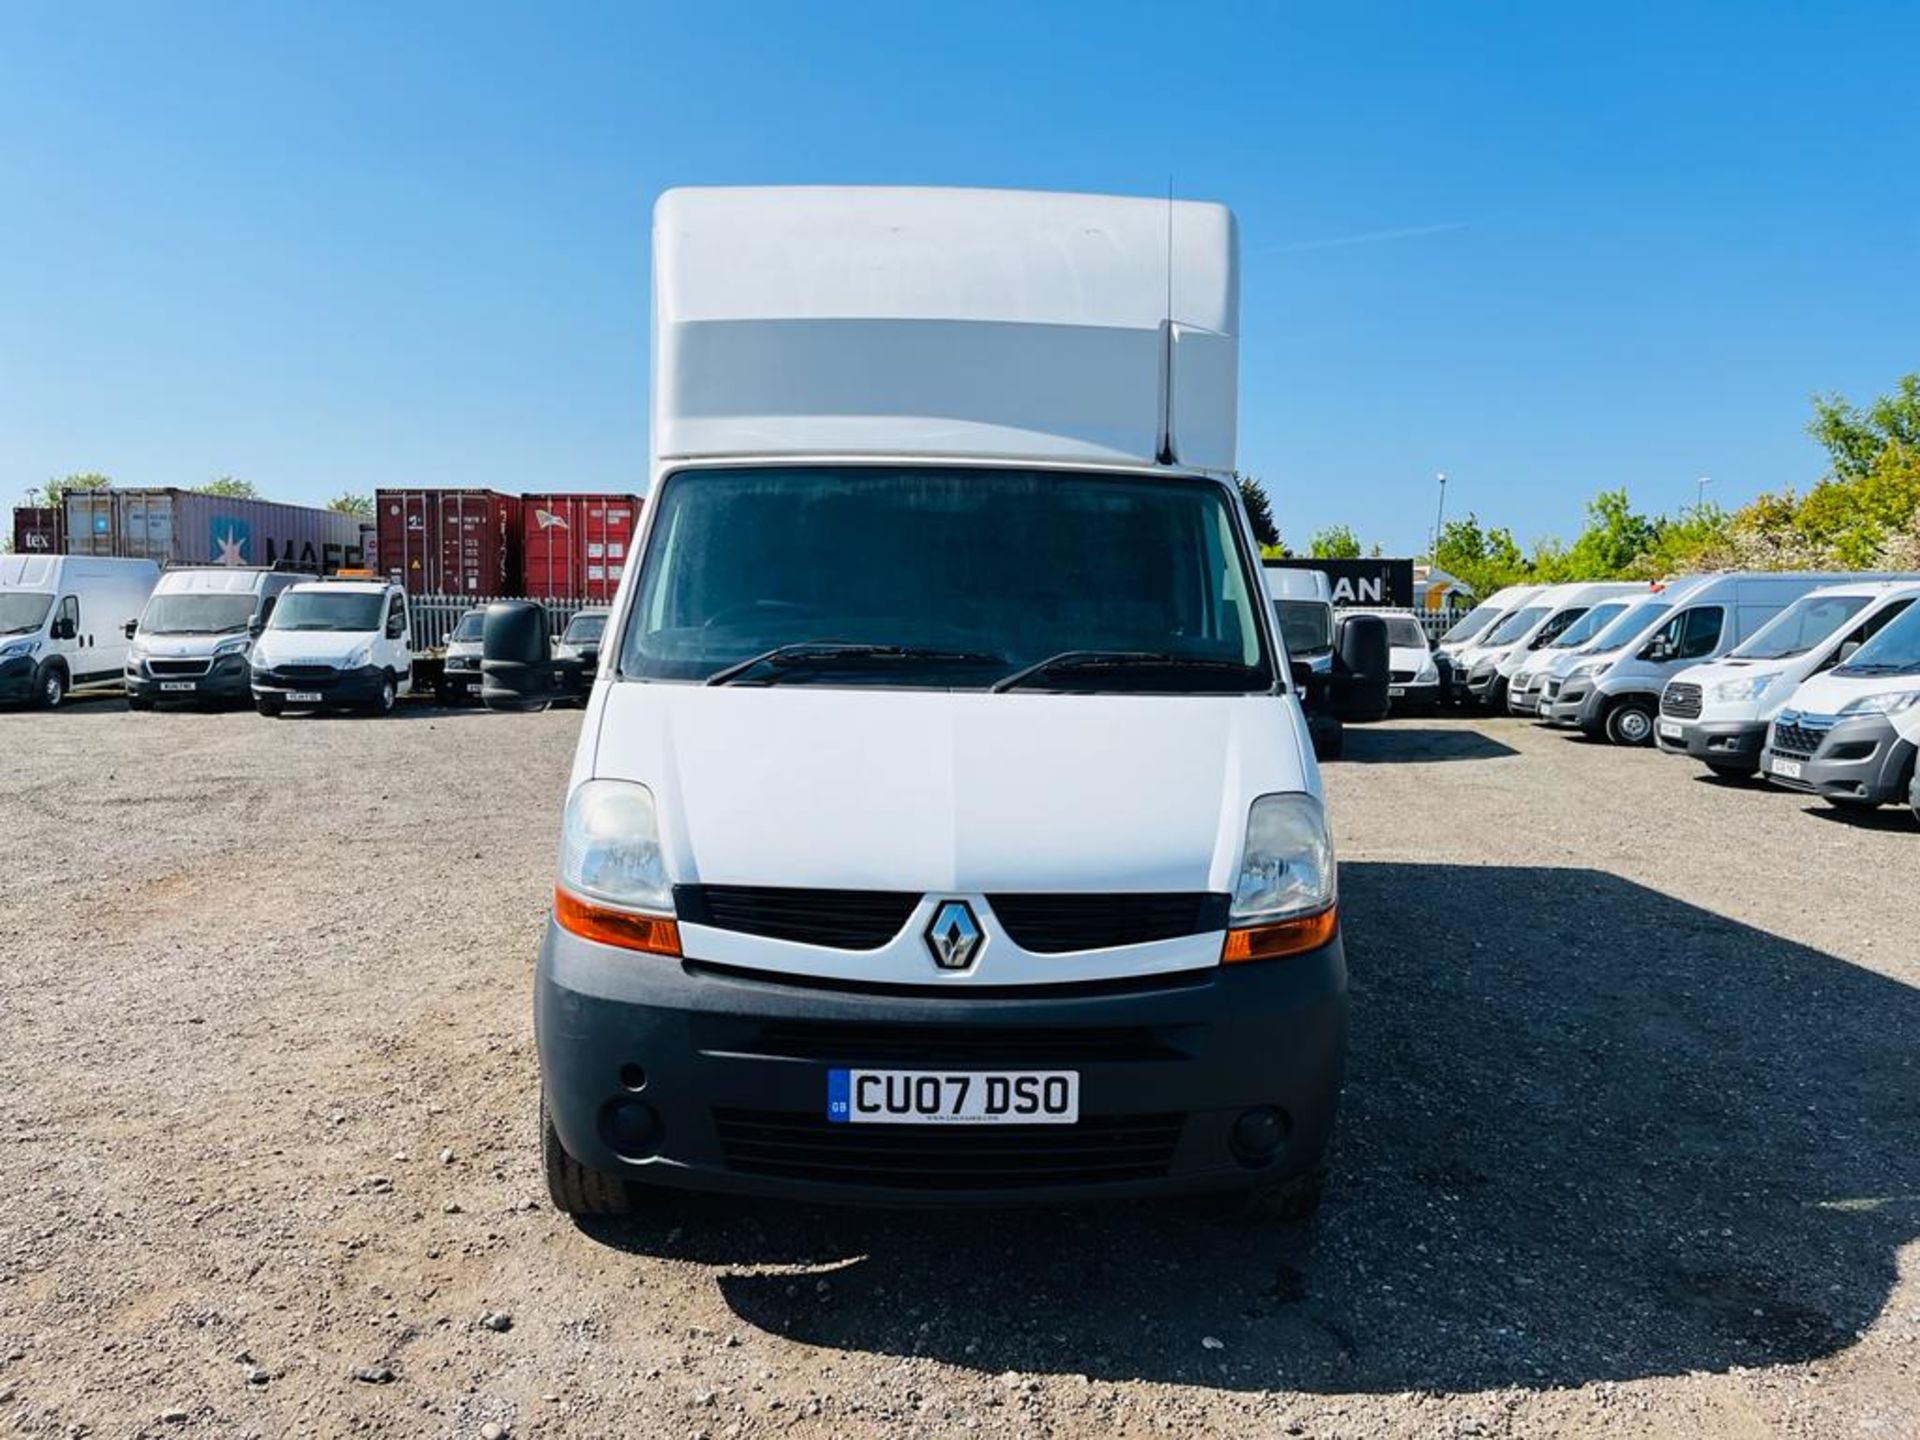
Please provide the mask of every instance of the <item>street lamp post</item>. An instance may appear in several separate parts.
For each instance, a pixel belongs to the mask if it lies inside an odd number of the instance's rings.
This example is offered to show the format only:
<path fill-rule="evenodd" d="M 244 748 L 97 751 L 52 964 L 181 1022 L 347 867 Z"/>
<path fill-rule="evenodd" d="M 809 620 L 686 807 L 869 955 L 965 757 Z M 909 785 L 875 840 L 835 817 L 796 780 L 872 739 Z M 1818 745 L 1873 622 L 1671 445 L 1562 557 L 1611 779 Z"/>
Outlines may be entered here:
<path fill-rule="evenodd" d="M 1436 477 L 1439 488 L 1439 498 L 1435 524 L 1430 547 L 1430 558 L 1436 566 L 1439 537 L 1443 526 L 1445 502 L 1445 489 L 1448 477 L 1445 472 L 1439 472 Z"/>
<path fill-rule="evenodd" d="M 1704 505 L 1704 494 L 1706 487 L 1712 483 L 1711 476 L 1702 475 L 1697 478 L 1696 509 Z"/>

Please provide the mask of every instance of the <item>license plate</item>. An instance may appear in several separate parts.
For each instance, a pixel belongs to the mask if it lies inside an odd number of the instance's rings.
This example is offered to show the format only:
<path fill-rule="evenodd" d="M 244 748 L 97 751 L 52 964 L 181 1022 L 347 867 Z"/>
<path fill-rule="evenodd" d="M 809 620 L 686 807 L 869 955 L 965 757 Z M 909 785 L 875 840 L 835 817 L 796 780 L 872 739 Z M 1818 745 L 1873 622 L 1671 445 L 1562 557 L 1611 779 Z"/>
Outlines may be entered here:
<path fill-rule="evenodd" d="M 1773 773 L 1787 779 L 1801 779 L 1803 775 L 1803 767 L 1801 762 L 1776 758 L 1772 760 L 1770 768 Z"/>
<path fill-rule="evenodd" d="M 1389 698 L 1404 698 L 1406 691 L 1405 687 L 1400 687 L 1390 686 L 1388 690 Z"/>
<path fill-rule="evenodd" d="M 319 692 L 297 691 L 290 691 L 285 698 L 291 703 L 319 703 L 323 697 Z"/>
<path fill-rule="evenodd" d="M 834 1069 L 828 1071 L 827 1118 L 832 1123 L 924 1124 L 1075 1124 L 1078 1118 L 1078 1073 L 1069 1071 L 972 1072 Z"/>
<path fill-rule="evenodd" d="M 163 681 L 158 685 L 161 690 L 167 692 L 173 692 L 192 691 L 196 689 L 196 683 L 192 681 Z"/>
<path fill-rule="evenodd" d="M 1659 734 L 1664 738 L 1677 740 L 1683 738 L 1685 733 L 1685 727 L 1681 722 L 1664 720 L 1659 723 Z"/>

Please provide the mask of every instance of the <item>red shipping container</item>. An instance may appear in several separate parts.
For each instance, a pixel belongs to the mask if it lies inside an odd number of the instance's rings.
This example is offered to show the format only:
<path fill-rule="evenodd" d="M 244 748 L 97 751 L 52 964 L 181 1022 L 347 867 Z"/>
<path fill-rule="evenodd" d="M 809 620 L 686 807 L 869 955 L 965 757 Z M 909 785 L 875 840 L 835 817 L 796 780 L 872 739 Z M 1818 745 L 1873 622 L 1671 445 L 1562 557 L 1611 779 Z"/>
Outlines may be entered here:
<path fill-rule="evenodd" d="M 607 603 L 612 600 L 628 562 L 642 501 L 631 494 L 547 494 L 523 497 L 523 561 L 526 592 L 531 597 Z"/>
<path fill-rule="evenodd" d="M 66 554 L 65 512 L 63 506 L 43 507 L 19 506 L 13 510 L 13 549 L 16 554 Z"/>
<path fill-rule="evenodd" d="M 512 596 L 520 593 L 521 499 L 481 489 L 417 490 L 376 490 L 377 560 L 380 572 L 401 584 L 410 594 L 449 594 L 476 597 Z"/>

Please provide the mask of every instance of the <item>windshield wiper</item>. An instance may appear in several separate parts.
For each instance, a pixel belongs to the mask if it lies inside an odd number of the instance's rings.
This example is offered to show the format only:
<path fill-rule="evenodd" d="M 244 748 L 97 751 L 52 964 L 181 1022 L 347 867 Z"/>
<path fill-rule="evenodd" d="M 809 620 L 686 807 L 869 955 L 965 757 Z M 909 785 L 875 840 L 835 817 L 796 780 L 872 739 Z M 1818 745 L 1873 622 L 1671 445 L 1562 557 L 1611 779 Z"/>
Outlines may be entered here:
<path fill-rule="evenodd" d="M 992 693 L 1003 693 L 1019 687 L 1029 681 L 1054 671 L 1140 668 L 1247 672 L 1251 668 L 1239 662 L 1201 657 L 1181 656 L 1165 652 L 1131 651 L 1072 650 L 1059 653 L 1007 674 L 989 688 Z"/>
<path fill-rule="evenodd" d="M 1920 661 L 1910 662 L 1870 662 L 1850 662 L 1836 668 L 1834 673 L 1844 675 L 1869 675 L 1902 674 L 1920 670 Z"/>
<path fill-rule="evenodd" d="M 985 652 L 859 642 L 803 641 L 778 646 L 725 667 L 709 676 L 704 683 L 710 686 L 726 685 L 762 666 L 829 666 L 845 662 L 884 661 L 915 661 L 981 664 L 1002 664 L 1005 657 Z"/>

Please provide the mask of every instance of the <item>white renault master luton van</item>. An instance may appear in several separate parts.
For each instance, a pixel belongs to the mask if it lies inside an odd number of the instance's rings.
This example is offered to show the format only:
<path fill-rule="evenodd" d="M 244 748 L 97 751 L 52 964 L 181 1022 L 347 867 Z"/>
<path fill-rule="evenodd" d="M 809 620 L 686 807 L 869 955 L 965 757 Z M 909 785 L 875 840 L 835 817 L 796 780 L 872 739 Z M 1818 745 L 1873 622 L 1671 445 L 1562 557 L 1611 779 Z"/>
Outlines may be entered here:
<path fill-rule="evenodd" d="M 375 578 L 330 578 L 298 584 L 286 590 L 252 651 L 250 682 L 256 710 L 263 716 L 277 716 L 289 709 L 355 708 L 382 715 L 391 713 L 399 696 L 410 693 L 413 655 L 407 597 L 399 586 Z"/>
<path fill-rule="evenodd" d="M 1864 582 L 1823 587 L 1793 603 L 1754 636 L 1719 660 L 1681 670 L 1663 689 L 1657 741 L 1664 752 L 1689 756 L 1726 777 L 1749 777 L 1758 771 L 1769 723 L 1806 679 L 1844 663 L 1920 597 L 1920 577 L 1907 581 Z"/>
<path fill-rule="evenodd" d="M 792 1199 L 977 1204 L 1225 1191 L 1266 1214 L 1298 1215 L 1314 1205 L 1340 1086 L 1347 1011 L 1334 862 L 1319 777 L 1233 473 L 1238 335 L 1234 221 L 1220 205 L 1020 192 L 826 188 L 673 190 L 654 211 L 653 481 L 637 552 L 614 602 L 565 801 L 554 904 L 535 982 L 546 1170 L 555 1205 L 574 1213 L 623 1210 L 662 1185 Z"/>
<path fill-rule="evenodd" d="M 1845 662 L 1803 681 L 1771 724 L 1761 762 L 1764 775 L 1776 785 L 1822 796 L 1836 805 L 1867 808 L 1912 798 L 1916 784 L 1915 757 L 1920 745 L 1920 603 L 1909 606 Z"/>
<path fill-rule="evenodd" d="M 256 567 L 172 567 L 162 573 L 137 625 L 131 626 L 124 675 L 130 709 L 150 710 L 158 700 L 250 699 L 248 652 L 284 591 L 307 577 L 297 572 Z"/>
<path fill-rule="evenodd" d="M 128 644 L 127 627 L 139 616 L 158 578 L 158 566 L 151 560 L 62 555 L 0 555 L 0 703 L 32 703 L 49 709 L 61 705 L 72 687 L 121 678 Z"/>

